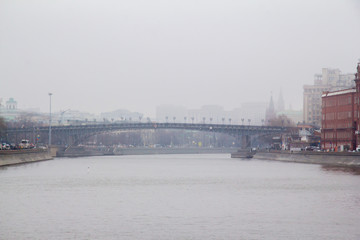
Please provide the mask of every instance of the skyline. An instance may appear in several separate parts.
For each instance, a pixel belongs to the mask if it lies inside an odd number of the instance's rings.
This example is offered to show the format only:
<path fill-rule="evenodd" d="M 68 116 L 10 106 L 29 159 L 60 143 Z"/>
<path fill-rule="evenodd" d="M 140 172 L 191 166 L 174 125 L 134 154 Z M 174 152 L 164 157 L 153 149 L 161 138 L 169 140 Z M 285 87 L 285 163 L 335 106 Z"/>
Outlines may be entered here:
<path fill-rule="evenodd" d="M 276 100 L 281 87 L 285 101 L 295 109 L 302 109 L 303 84 L 312 84 L 314 74 L 320 73 L 322 68 L 338 68 L 344 73 L 353 73 L 360 56 L 359 38 L 360 6 L 357 1 L 295 1 L 289 2 L 278 0 L 269 2 L 264 0 L 235 2 L 231 1 L 142 1 L 122 2 L 114 1 L 80 0 L 43 2 L 31 1 L 1 1 L 0 6 L 0 96 L 5 99 L 13 96 L 23 108 L 39 107 L 42 112 L 47 112 L 49 107 L 48 92 L 53 93 L 52 102 L 53 111 L 72 109 L 93 113 L 107 112 L 118 109 L 129 109 L 154 117 L 156 106 L 167 104 L 195 108 L 205 105 L 219 105 L 227 109 L 237 108 L 241 102 L 269 102 L 271 91 Z"/>

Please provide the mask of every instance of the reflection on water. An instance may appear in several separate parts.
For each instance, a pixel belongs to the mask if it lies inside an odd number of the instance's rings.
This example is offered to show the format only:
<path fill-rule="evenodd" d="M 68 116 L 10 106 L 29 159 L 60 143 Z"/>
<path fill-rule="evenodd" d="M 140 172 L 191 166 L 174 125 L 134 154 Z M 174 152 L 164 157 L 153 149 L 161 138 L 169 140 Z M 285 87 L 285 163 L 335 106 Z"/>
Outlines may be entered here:
<path fill-rule="evenodd" d="M 355 175 L 360 175 L 360 166 L 338 166 L 326 165 L 322 165 L 322 169 L 326 171 L 337 172 L 343 173 L 347 173 Z"/>
<path fill-rule="evenodd" d="M 122 156 L 79 158 L 72 159 L 68 158 L 4 168 L 0 170 L 0 239 L 161 239 L 321 239 L 360 239 L 358 224 L 360 220 L 360 177 L 345 169 L 323 167 L 319 165 L 288 163 L 269 161 L 231 159 L 229 155 L 172 155 L 150 156 Z"/>

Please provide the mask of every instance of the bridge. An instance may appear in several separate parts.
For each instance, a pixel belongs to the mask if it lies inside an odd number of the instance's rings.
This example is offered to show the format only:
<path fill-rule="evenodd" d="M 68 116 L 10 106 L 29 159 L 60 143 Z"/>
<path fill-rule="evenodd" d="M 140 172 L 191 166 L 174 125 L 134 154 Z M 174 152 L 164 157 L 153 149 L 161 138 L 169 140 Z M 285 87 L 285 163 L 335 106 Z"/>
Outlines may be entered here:
<path fill-rule="evenodd" d="M 119 122 L 121 123 L 86 124 L 86 123 L 74 125 L 60 125 L 51 127 L 52 135 L 60 138 L 63 144 L 71 145 L 75 145 L 89 137 L 102 133 L 116 131 L 139 130 L 173 129 L 181 130 L 202 131 L 227 134 L 239 139 L 242 137 L 249 138 L 249 136 L 258 135 L 264 135 L 269 134 L 273 135 L 288 132 L 293 129 L 288 127 L 272 126 L 240 125 L 226 124 L 216 124 L 182 123 L 167 123 L 147 122 L 143 123 L 139 122 Z M 9 128 L 2 134 L 3 138 L 11 136 L 17 136 L 25 138 L 32 135 L 39 134 L 47 134 L 49 131 L 49 126 L 43 126 L 41 127 Z"/>

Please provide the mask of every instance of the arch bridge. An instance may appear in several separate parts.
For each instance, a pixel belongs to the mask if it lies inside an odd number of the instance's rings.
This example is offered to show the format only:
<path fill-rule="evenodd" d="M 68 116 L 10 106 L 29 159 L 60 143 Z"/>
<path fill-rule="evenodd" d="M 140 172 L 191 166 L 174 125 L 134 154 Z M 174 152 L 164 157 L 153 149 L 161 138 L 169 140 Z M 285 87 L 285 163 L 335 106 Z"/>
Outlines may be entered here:
<path fill-rule="evenodd" d="M 267 126 L 245 125 L 223 124 L 175 123 L 167 123 L 147 122 L 143 123 L 139 122 L 122 122 L 120 123 L 86 124 L 52 126 L 51 129 L 52 135 L 58 137 L 64 145 L 75 145 L 89 137 L 102 133 L 114 131 L 129 130 L 146 130 L 167 129 L 199 131 L 202 131 L 227 134 L 232 136 L 239 140 L 241 136 L 248 139 L 252 136 L 257 135 L 274 135 L 291 131 L 293 128 L 278 126 Z M 40 127 L 9 128 L 1 135 L 6 135 L 6 139 L 10 136 L 29 136 L 37 134 L 47 134 L 49 131 L 49 126 L 44 126 Z"/>

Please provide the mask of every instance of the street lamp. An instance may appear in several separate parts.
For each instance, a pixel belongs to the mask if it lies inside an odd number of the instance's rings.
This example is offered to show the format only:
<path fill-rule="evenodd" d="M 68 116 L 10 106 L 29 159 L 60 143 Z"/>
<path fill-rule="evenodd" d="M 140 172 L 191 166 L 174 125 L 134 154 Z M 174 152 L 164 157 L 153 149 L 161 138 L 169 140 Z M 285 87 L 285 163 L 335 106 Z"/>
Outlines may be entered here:
<path fill-rule="evenodd" d="M 49 121 L 49 141 L 48 146 L 49 144 L 49 148 L 50 150 L 51 142 L 51 125 L 52 121 L 51 108 L 51 99 L 52 93 L 48 93 L 50 101 L 50 106 Z"/>

